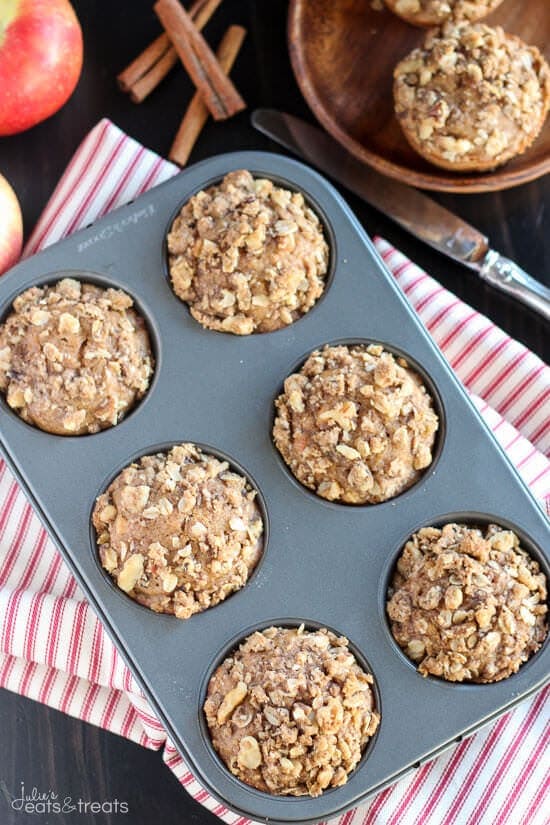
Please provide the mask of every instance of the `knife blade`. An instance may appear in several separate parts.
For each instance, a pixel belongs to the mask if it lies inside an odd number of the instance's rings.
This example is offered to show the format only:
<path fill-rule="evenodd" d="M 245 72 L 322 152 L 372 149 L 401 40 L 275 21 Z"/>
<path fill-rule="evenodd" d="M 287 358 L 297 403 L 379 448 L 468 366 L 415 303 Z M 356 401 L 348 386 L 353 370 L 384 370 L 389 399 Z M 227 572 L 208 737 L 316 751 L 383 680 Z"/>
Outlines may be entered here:
<path fill-rule="evenodd" d="M 476 271 L 481 278 L 497 288 L 516 298 L 542 315 L 546 320 L 550 320 L 550 290 L 530 276 L 516 264 L 490 247 L 488 238 L 472 226 L 419 191 L 385 176 L 357 160 L 324 131 L 292 115 L 271 109 L 258 109 L 251 115 L 252 124 L 256 129 L 315 166 L 385 214 L 410 233 L 443 254 Z"/>

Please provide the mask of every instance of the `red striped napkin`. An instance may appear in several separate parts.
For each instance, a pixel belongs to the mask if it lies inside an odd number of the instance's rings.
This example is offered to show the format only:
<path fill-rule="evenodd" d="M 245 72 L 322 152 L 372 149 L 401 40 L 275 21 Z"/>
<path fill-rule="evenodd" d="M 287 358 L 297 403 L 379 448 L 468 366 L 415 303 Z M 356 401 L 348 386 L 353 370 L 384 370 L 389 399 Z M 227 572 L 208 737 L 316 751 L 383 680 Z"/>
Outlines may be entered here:
<path fill-rule="evenodd" d="M 191 794 L 227 823 L 249 823 L 213 800 L 194 778 L 170 742 L 43 528 L 4 462 L 0 463 L 0 685 L 127 737 L 149 748 L 163 749 L 164 760 Z M 505 825 L 541 825 L 548 822 L 550 782 L 548 778 L 550 689 L 546 689 L 480 732 L 375 797 L 371 802 L 333 821 L 339 825 L 452 825 Z M 479 410 L 543 506 L 550 504 L 550 423 L 548 413 L 550 370 L 540 359 L 442 287 L 379 237 L 376 248 L 471 394 Z M 26 256 L 84 226 L 178 172 L 177 168 L 136 143 L 106 119 L 96 126 L 79 147 L 48 204 L 25 250 Z"/>

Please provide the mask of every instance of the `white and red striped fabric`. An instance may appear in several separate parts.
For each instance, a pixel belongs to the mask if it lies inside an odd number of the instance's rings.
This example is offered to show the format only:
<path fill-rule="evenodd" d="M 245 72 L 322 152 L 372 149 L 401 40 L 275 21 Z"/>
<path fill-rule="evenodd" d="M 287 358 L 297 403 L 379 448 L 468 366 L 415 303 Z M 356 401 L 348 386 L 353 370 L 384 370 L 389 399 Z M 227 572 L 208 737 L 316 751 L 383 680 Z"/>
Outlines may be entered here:
<path fill-rule="evenodd" d="M 247 820 L 233 814 L 209 796 L 178 755 L 54 547 L 6 465 L 0 461 L 0 685 L 126 737 L 149 748 L 163 749 L 164 761 L 194 797 L 229 824 L 249 825 Z M 548 777 L 550 692 L 547 688 L 463 743 L 373 798 L 369 803 L 333 821 L 339 825 L 539 825 L 548 822 L 550 782 Z M 419 315 L 470 392 L 477 407 L 543 506 L 550 504 L 550 422 L 549 418 L 550 370 L 539 358 L 447 291 L 383 240 L 376 239 L 377 248 Z M 178 169 L 136 143 L 105 119 L 92 130 L 74 156 L 26 247 L 26 256 L 45 247 L 175 174 Z"/>

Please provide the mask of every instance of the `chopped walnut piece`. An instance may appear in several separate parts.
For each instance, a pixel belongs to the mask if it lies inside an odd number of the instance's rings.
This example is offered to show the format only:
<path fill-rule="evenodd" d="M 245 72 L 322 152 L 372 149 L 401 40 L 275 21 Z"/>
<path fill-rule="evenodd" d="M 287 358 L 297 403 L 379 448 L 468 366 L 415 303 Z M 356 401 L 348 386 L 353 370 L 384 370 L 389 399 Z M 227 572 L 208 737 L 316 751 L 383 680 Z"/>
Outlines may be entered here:
<path fill-rule="evenodd" d="M 232 714 L 235 708 L 239 706 L 246 696 L 248 691 L 246 684 L 242 681 L 241 681 L 225 695 L 217 713 L 217 720 L 220 725 L 226 722 L 227 720 Z"/>
<path fill-rule="evenodd" d="M 67 335 L 78 334 L 80 331 L 80 323 L 78 318 L 64 311 L 59 317 L 58 328 L 60 335 Z"/>
<path fill-rule="evenodd" d="M 175 573 L 168 572 L 164 574 L 161 574 L 162 586 L 165 593 L 172 593 L 175 589 L 178 584 L 178 577 Z"/>
<path fill-rule="evenodd" d="M 168 235 L 169 268 L 174 291 L 179 298 L 188 303 L 193 317 L 207 328 L 242 335 L 276 330 L 295 321 L 312 307 L 324 290 L 329 253 L 320 222 L 299 193 L 281 189 L 268 180 L 254 179 L 249 172 L 242 170 L 229 173 L 221 183 L 196 194 L 183 206 Z"/>
<path fill-rule="evenodd" d="M 377 729 L 380 718 L 375 708 L 371 675 L 363 671 L 348 648 L 348 640 L 325 630 L 307 631 L 302 627 L 295 629 L 273 627 L 252 634 L 217 668 L 209 682 L 204 711 L 214 747 L 233 774 L 246 783 L 271 794 L 319 796 L 326 788 L 342 785 L 359 761 L 368 741 Z"/>
<path fill-rule="evenodd" d="M 112 572 L 118 565 L 118 559 L 116 554 L 110 547 L 104 551 L 103 558 L 103 566 L 108 572 Z"/>
<path fill-rule="evenodd" d="M 253 736 L 244 736 L 239 743 L 239 749 L 237 759 L 240 766 L 246 770 L 254 770 L 258 768 L 262 762 L 262 756 L 258 742 Z"/>
<path fill-rule="evenodd" d="M 102 288 L 64 278 L 56 284 L 28 289 L 15 299 L 12 313 L 0 327 L 0 391 L 5 393 L 8 404 L 16 409 L 23 420 L 46 431 L 60 435 L 78 435 L 97 432 L 118 423 L 126 413 L 147 391 L 153 370 L 153 362 L 148 334 L 143 320 L 132 308 L 132 299 L 120 290 Z"/>
<path fill-rule="evenodd" d="M 49 312 L 39 309 L 33 309 L 28 317 L 28 321 L 33 325 L 38 326 L 44 326 L 49 322 L 51 317 Z"/>
<path fill-rule="evenodd" d="M 255 498 L 255 494 L 244 477 L 228 471 L 228 465 L 190 444 L 183 444 L 172 448 L 168 453 L 146 456 L 124 469 L 97 500 L 93 514 L 93 523 L 98 535 L 99 554 L 102 564 L 123 590 L 140 603 L 157 612 L 171 613 L 183 619 L 216 604 L 244 585 L 259 559 L 262 549 L 263 522 Z M 137 553 L 144 566 L 137 577 L 126 571 L 127 565 L 133 570 Z M 237 533 L 229 524 L 236 524 L 240 528 Z"/>
<path fill-rule="evenodd" d="M 142 576 L 144 567 L 144 557 L 139 554 L 134 554 L 125 561 L 117 577 L 117 583 L 120 588 L 126 592 L 133 590 L 139 579 Z"/>
<path fill-rule="evenodd" d="M 429 161 L 444 168 L 460 171 L 478 171 L 491 170 L 523 152 L 533 143 L 543 126 L 550 104 L 550 69 L 540 51 L 498 28 L 491 28 L 481 23 L 460 23 L 448 22 L 440 29 L 431 30 L 426 36 L 423 46 L 414 50 L 397 65 L 394 71 L 394 98 L 396 115 L 406 137 L 413 148 Z"/>
<path fill-rule="evenodd" d="M 112 505 L 108 505 L 98 513 L 98 520 L 101 522 L 110 522 L 116 517 L 117 513 L 117 509 Z"/>
<path fill-rule="evenodd" d="M 148 485 L 126 485 L 119 490 L 114 498 L 116 504 L 131 513 L 142 513 L 148 501 L 151 490 Z"/>
<path fill-rule="evenodd" d="M 450 681 L 495 682 L 509 677 L 540 647 L 546 635 L 546 580 L 537 563 L 521 547 L 515 533 L 493 525 L 481 529 L 450 523 L 441 528 L 424 528 L 410 538 L 400 556 L 390 589 L 387 610 L 394 638 L 407 655 L 418 664 L 420 674 L 440 677 Z M 521 574 L 527 584 L 516 584 Z"/>
<path fill-rule="evenodd" d="M 85 409 L 79 409 L 64 415 L 62 422 L 63 429 L 68 432 L 80 432 L 85 422 L 87 413 Z M 24 400 L 28 403 L 27 396 Z M 25 394 L 28 393 L 26 389 Z"/>
<path fill-rule="evenodd" d="M 273 431 L 275 445 L 298 480 L 328 500 L 352 503 L 374 503 L 391 498 L 409 487 L 420 477 L 420 471 L 430 465 L 438 420 L 430 397 L 417 374 L 378 345 L 328 346 L 311 354 L 300 371 L 286 378 L 283 394 L 275 401 L 277 411 Z"/>

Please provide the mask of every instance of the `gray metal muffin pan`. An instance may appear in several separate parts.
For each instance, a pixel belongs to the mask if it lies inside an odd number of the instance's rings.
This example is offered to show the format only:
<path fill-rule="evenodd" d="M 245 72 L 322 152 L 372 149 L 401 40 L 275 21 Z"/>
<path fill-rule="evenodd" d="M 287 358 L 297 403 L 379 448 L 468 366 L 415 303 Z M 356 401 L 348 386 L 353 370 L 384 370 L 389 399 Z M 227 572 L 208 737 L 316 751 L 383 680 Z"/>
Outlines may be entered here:
<path fill-rule="evenodd" d="M 257 152 L 238 152 L 208 159 L 14 268 L 0 280 L 0 317 L 5 318 L 13 299 L 26 288 L 68 275 L 127 289 L 148 322 L 156 352 L 155 377 L 147 396 L 118 426 L 94 435 L 74 437 L 51 436 L 22 422 L 1 400 L 1 448 L 59 549 L 180 752 L 203 785 L 233 811 L 269 823 L 311 823 L 330 818 L 358 804 L 541 688 L 550 676 L 550 647 L 547 643 L 516 675 L 494 685 L 459 685 L 420 676 L 391 639 L 384 608 L 386 587 L 397 556 L 409 535 L 420 527 L 450 520 L 493 521 L 514 528 L 549 575 L 548 525 L 544 514 L 488 430 L 449 367 L 400 292 L 359 223 L 334 188 L 312 170 L 283 156 Z M 201 708 L 209 676 L 221 659 L 255 628 L 303 622 L 312 627 L 326 626 L 350 639 L 352 649 L 373 673 L 382 718 L 379 730 L 346 785 L 314 798 L 273 797 L 245 785 L 229 773 L 211 747 Z M 264 501 L 267 541 L 263 557 L 246 587 L 219 605 L 185 621 L 148 611 L 120 592 L 99 565 L 90 518 L 95 498 L 121 469 L 138 457 L 186 440 L 224 454 L 247 474 Z M 271 442 L 273 403 L 286 376 L 314 349 L 334 341 L 376 341 L 411 358 L 434 391 L 442 420 L 435 460 L 418 484 L 393 500 L 373 506 L 348 506 L 327 502 L 301 486 L 287 470 Z M 331 248 L 332 274 L 325 294 L 305 317 L 278 332 L 242 337 L 203 330 L 172 292 L 166 274 L 165 235 L 177 210 L 195 192 L 240 167 L 302 191 L 325 224 Z"/>

